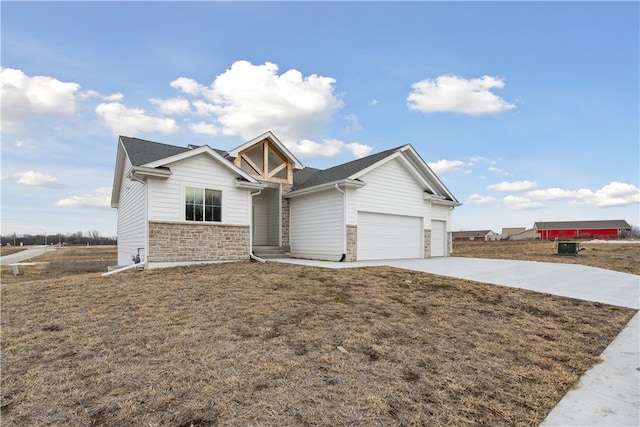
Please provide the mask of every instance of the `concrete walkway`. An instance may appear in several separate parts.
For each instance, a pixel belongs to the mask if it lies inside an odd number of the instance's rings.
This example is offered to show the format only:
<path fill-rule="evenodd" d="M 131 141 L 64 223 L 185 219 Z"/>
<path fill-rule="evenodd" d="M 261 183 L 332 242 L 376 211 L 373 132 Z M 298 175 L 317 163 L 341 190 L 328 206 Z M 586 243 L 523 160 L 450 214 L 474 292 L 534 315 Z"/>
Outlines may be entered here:
<path fill-rule="evenodd" d="M 272 261 L 331 268 L 350 268 L 370 266 L 388 266 L 512 287 L 636 309 L 640 309 L 640 276 L 585 266 L 570 264 L 451 257 L 426 259 L 369 261 L 344 263 L 289 259 L 278 259 Z M 541 426 L 640 426 L 640 313 L 637 313 L 626 327 L 601 355 L 603 362 L 595 366 L 584 375 L 574 389 L 565 396 L 543 422 Z"/>

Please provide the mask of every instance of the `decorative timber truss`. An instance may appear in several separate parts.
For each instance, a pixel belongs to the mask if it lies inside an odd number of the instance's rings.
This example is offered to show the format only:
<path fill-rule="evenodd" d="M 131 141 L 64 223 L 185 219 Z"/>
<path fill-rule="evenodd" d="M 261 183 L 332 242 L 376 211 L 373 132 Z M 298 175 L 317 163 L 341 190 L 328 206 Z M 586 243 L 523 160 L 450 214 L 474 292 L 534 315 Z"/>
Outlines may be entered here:
<path fill-rule="evenodd" d="M 257 143 L 240 152 L 233 163 L 260 181 L 289 184 L 293 184 L 293 171 L 294 165 L 269 139 L 265 139 Z"/>

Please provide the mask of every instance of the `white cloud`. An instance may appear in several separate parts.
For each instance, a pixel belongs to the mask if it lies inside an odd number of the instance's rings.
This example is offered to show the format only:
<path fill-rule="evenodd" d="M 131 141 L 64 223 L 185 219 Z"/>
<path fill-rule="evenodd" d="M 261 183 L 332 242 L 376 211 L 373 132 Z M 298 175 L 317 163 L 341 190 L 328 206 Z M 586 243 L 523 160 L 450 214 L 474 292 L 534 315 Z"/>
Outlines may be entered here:
<path fill-rule="evenodd" d="M 493 166 L 488 168 L 489 171 L 494 173 L 498 175 L 506 176 L 510 175 L 510 173 L 506 171 L 496 167 Z"/>
<path fill-rule="evenodd" d="M 376 99 L 371 99 L 373 100 L 369 102 L 370 107 L 371 106 L 375 106 L 379 104 L 379 101 Z"/>
<path fill-rule="evenodd" d="M 332 92 L 335 79 L 316 75 L 304 76 L 294 68 L 279 75 L 278 65 L 268 62 L 262 65 L 254 65 L 246 61 L 237 61 L 227 70 L 216 78 L 208 88 L 189 78 L 182 77 L 171 82 L 171 86 L 190 96 L 205 98 L 193 102 L 197 114 L 205 114 L 215 116 L 222 133 L 228 135 L 239 135 L 246 139 L 252 138 L 269 129 L 273 130 L 283 142 L 292 143 L 296 140 L 302 146 L 309 145 L 300 140 L 310 135 L 320 133 L 321 129 L 329 122 L 335 112 L 343 106 L 342 101 Z"/>
<path fill-rule="evenodd" d="M 57 178 L 53 176 L 44 174 L 39 172 L 31 171 L 17 173 L 12 176 L 16 178 L 16 183 L 24 185 L 32 186 L 37 187 L 55 189 L 61 189 L 67 187 L 67 185 L 59 182 Z"/>
<path fill-rule="evenodd" d="M 569 190 L 565 190 L 558 188 L 549 188 L 545 189 L 529 191 L 524 194 L 528 197 L 539 200 L 554 200 L 575 198 L 578 192 Z"/>
<path fill-rule="evenodd" d="M 345 128 L 343 132 L 345 133 L 349 133 L 359 131 L 363 129 L 358 120 L 358 118 L 355 114 L 351 114 L 344 117 L 349 123 L 349 125 Z"/>
<path fill-rule="evenodd" d="M 37 76 L 31 77 L 24 74 L 21 70 L 9 68 L 0 68 L 0 83 L 2 103 L 2 130 L 11 133 L 16 132 L 20 126 L 24 124 L 34 117 L 48 115 L 56 115 L 69 116 L 75 112 L 75 96 L 81 86 L 76 83 L 62 82 L 54 78 L 45 76 Z"/>
<path fill-rule="evenodd" d="M 426 79 L 412 84 L 412 91 L 407 98 L 410 109 L 427 113 L 438 112 L 453 112 L 471 115 L 493 114 L 515 108 L 515 104 L 510 104 L 490 91 L 493 89 L 499 89 L 504 87 L 504 80 L 489 76 L 473 79 L 467 79 L 453 75 L 444 75 L 433 79 Z"/>
<path fill-rule="evenodd" d="M 94 192 L 80 195 L 76 195 L 68 198 L 59 200 L 54 205 L 58 207 L 83 208 L 110 208 L 111 187 L 102 187 L 94 190 Z"/>
<path fill-rule="evenodd" d="M 525 181 L 503 182 L 498 184 L 488 185 L 487 189 L 498 192 L 510 192 L 527 191 L 532 190 L 536 187 L 536 183 L 528 180 L 523 180 Z"/>
<path fill-rule="evenodd" d="M 428 166 L 437 174 L 451 172 L 460 170 L 464 166 L 464 162 L 459 160 L 449 160 L 443 159 L 436 162 L 428 163 Z"/>
<path fill-rule="evenodd" d="M 506 205 L 508 209 L 517 210 L 530 210 L 542 208 L 544 205 L 541 203 L 532 200 L 528 198 L 524 197 L 513 196 L 509 195 L 503 199 L 504 204 Z"/>
<path fill-rule="evenodd" d="M 497 203 L 496 202 L 498 201 L 494 197 L 488 196 L 483 196 L 479 194 L 473 194 L 467 198 L 467 203 L 472 204 L 484 205 Z"/>
<path fill-rule="evenodd" d="M 640 189 L 634 185 L 614 181 L 595 191 L 588 189 L 570 190 L 566 190 L 558 188 L 550 188 L 526 192 L 525 195 L 533 199 L 542 200 L 552 200 L 571 199 L 570 204 L 580 204 L 598 207 L 604 207 L 625 206 L 636 203 L 640 203 Z"/>
<path fill-rule="evenodd" d="M 105 101 L 112 102 L 119 101 L 125 98 L 123 94 L 118 92 L 110 95 L 102 95 L 98 92 L 94 90 L 86 90 L 88 91 L 83 91 L 78 94 L 78 98 L 81 100 L 93 98 L 99 98 Z"/>
<path fill-rule="evenodd" d="M 220 129 L 214 125 L 202 121 L 194 124 L 190 124 L 189 128 L 193 131 L 197 133 L 202 134 L 214 136 L 220 134 Z"/>
<path fill-rule="evenodd" d="M 208 90 L 205 86 L 201 85 L 193 79 L 182 77 L 170 82 L 170 86 L 174 88 L 179 90 L 184 93 L 193 96 L 198 96 L 202 94 L 207 92 Z"/>
<path fill-rule="evenodd" d="M 349 151 L 357 158 L 361 158 L 366 156 L 371 152 L 373 148 L 370 146 L 364 144 L 356 143 L 347 143 L 346 145 L 345 143 L 345 148 Z"/>
<path fill-rule="evenodd" d="M 129 136 L 136 136 L 140 131 L 147 132 L 160 132 L 166 134 L 170 134 L 174 133 L 179 129 L 174 119 L 152 117 L 145 114 L 144 110 L 133 108 L 129 108 L 120 103 L 101 103 L 96 107 L 95 111 L 102 119 L 105 125 L 111 129 L 116 134 L 121 134 Z"/>
<path fill-rule="evenodd" d="M 154 98 L 150 99 L 151 102 L 157 105 L 160 112 L 167 115 L 182 115 L 186 114 L 190 112 L 190 105 L 189 101 L 181 97 L 175 97 L 177 98 L 164 99 L 160 99 Z"/>
<path fill-rule="evenodd" d="M 599 207 L 607 207 L 624 206 L 637 203 L 640 203 L 640 189 L 634 185 L 614 181 L 595 191 L 587 189 L 581 189 L 576 191 L 577 199 L 574 203 L 583 204 Z"/>
<path fill-rule="evenodd" d="M 307 139 L 304 139 L 295 143 L 284 143 L 296 156 L 303 158 L 318 157 L 334 157 L 340 155 L 344 148 L 349 151 L 358 158 L 366 156 L 372 149 L 372 147 L 357 143 L 345 143 L 342 141 L 335 139 L 325 139 L 321 144 Z"/>

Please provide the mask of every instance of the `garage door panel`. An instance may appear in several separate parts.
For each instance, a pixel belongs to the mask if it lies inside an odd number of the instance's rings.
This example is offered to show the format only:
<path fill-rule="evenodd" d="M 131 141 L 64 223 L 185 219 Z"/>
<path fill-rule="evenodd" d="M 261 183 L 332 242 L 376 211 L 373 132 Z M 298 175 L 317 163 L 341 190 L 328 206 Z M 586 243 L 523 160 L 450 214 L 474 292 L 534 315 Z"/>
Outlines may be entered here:
<path fill-rule="evenodd" d="M 387 259 L 422 258 L 423 234 L 422 218 L 366 212 L 358 212 L 358 230 L 357 259 L 362 260 Z"/>

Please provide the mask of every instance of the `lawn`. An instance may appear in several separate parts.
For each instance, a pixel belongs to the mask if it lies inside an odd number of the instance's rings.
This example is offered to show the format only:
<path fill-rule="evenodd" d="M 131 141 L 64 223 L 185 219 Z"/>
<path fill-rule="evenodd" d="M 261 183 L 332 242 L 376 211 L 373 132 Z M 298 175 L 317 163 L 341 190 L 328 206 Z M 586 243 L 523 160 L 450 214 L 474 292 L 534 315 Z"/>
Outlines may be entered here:
<path fill-rule="evenodd" d="M 107 425 L 130 426 L 295 425 L 434 425 L 538 425 L 584 372 L 599 361 L 598 356 L 634 314 L 633 310 L 457 279 L 382 267 L 336 270 L 283 264 L 235 263 L 145 271 L 131 271 L 107 277 L 94 273 L 63 273 L 47 278 L 5 283 L 3 269 L 2 303 L 2 425 Z"/>

